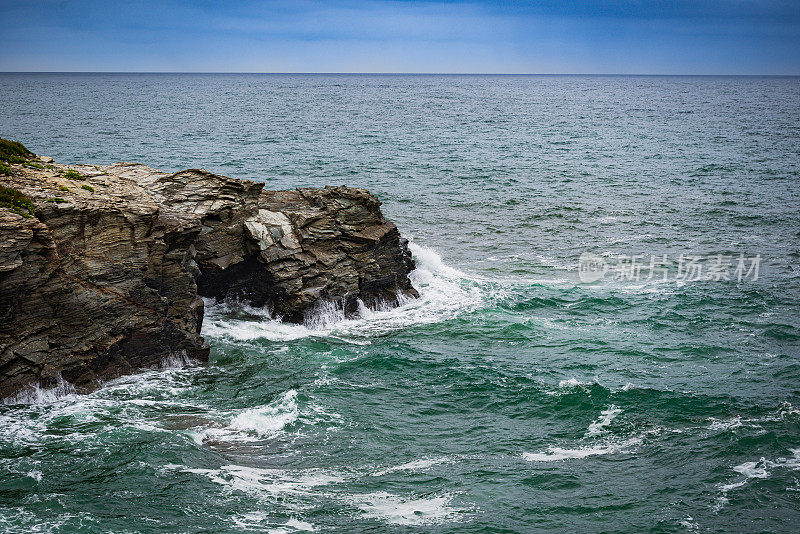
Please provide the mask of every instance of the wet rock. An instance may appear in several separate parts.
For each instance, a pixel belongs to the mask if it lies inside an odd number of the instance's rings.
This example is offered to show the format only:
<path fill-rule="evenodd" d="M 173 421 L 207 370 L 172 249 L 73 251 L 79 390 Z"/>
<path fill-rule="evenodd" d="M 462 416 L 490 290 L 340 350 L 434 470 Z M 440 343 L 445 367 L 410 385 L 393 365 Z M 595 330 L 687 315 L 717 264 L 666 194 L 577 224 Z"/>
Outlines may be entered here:
<path fill-rule="evenodd" d="M 417 296 L 407 276 L 415 264 L 394 223 L 384 220 L 378 200 L 365 190 L 342 187 L 265 192 L 261 183 L 233 179 L 194 169 L 169 174 L 139 164 L 121 163 L 107 166 L 55 165 L 40 169 L 34 166 L 12 165 L 12 175 L 0 177 L 0 185 L 20 190 L 35 203 L 35 217 L 27 218 L 0 205 L 0 397 L 7 397 L 32 382 L 51 383 L 62 377 L 79 391 L 93 390 L 104 380 L 158 364 L 176 354 L 205 361 L 210 347 L 200 334 L 204 305 L 201 297 L 234 298 L 269 308 L 282 319 L 300 323 L 320 302 L 334 302 L 349 312 L 356 312 L 359 299 L 368 305 L 397 303 L 399 297 Z"/>

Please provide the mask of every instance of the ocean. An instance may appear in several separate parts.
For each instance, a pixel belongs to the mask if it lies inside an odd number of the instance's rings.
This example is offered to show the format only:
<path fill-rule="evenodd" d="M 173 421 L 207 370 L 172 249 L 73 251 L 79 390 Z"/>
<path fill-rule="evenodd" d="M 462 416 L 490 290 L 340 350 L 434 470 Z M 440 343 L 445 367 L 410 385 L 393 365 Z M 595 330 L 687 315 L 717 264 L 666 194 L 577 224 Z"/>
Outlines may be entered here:
<path fill-rule="evenodd" d="M 0 404 L 0 529 L 10 532 L 792 532 L 800 520 L 800 77 L 767 77 L 114 74 L 0 74 L 0 133 L 62 163 L 140 162 L 168 171 L 193 168 L 259 181 L 274 189 L 342 184 L 367 188 L 383 201 L 383 211 L 409 239 L 417 266 L 411 277 L 422 296 L 394 310 L 362 310 L 360 317 L 343 318 L 331 307 L 302 325 L 287 324 L 243 303 L 208 301 L 203 332 L 213 346 L 209 365 L 174 359 L 163 367 L 113 381 L 90 395 L 77 395 L 67 387 L 31 391 Z"/>

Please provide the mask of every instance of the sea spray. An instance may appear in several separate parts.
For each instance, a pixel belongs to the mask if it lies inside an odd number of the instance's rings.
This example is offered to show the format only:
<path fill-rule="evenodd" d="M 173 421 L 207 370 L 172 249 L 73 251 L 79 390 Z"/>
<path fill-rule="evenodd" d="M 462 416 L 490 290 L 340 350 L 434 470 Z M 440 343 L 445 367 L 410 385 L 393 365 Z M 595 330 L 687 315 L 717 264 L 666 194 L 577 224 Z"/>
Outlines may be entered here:
<path fill-rule="evenodd" d="M 360 301 L 358 317 L 347 317 L 341 303 L 322 301 L 308 313 L 303 324 L 291 324 L 272 317 L 267 308 L 257 309 L 239 302 L 217 302 L 210 299 L 206 301 L 208 308 L 202 333 L 212 338 L 226 338 L 244 341 L 262 339 L 270 341 L 283 342 L 308 337 L 336 336 L 348 339 L 378 336 L 404 328 L 445 321 L 462 314 L 471 312 L 491 302 L 487 289 L 493 284 L 489 281 L 472 277 L 445 264 L 435 251 L 412 242 L 409 246 L 414 256 L 417 266 L 410 276 L 414 285 L 421 293 L 418 299 L 402 298 L 399 306 L 391 307 L 385 304 L 369 308 Z"/>

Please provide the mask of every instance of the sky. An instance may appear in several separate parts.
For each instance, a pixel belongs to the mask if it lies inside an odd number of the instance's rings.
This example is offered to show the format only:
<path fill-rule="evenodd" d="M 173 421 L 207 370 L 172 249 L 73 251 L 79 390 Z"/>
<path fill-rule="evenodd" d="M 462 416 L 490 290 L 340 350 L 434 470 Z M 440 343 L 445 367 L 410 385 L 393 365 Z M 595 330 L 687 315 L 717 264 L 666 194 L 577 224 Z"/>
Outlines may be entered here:
<path fill-rule="evenodd" d="M 485 73 L 690 74 L 771 74 L 800 75 L 800 0 L 659 0 L 485 1 L 367 1 L 325 0 L 227 1 L 127 0 L 118 2 L 94 0 L 0 0 L 0 71 L 253 72 Z"/>

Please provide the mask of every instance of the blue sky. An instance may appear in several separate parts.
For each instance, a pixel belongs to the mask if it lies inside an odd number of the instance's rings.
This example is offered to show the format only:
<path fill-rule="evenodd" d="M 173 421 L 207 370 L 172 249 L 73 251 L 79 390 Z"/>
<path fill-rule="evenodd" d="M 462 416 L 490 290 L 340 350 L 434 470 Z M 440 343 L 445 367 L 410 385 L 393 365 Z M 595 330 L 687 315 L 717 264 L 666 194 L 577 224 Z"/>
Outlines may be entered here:
<path fill-rule="evenodd" d="M 800 74 L 800 1 L 756 0 L 582 1 L 378 1 L 295 0 L 225 2 L 212 0 L 182 1 L 171 0 L 81 1 L 0 0 L 0 71 L 179 71 L 202 72 L 381 72 L 725 74 Z"/>

